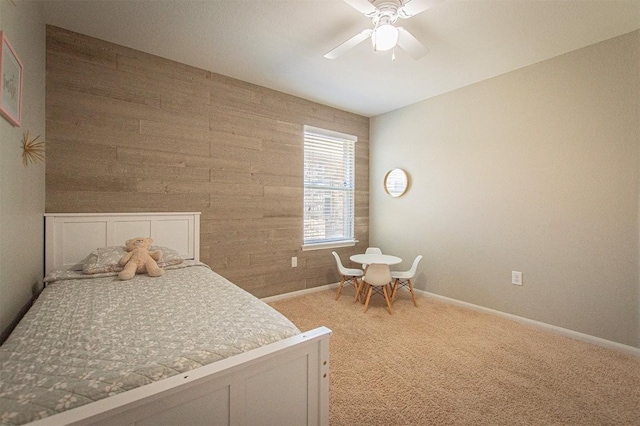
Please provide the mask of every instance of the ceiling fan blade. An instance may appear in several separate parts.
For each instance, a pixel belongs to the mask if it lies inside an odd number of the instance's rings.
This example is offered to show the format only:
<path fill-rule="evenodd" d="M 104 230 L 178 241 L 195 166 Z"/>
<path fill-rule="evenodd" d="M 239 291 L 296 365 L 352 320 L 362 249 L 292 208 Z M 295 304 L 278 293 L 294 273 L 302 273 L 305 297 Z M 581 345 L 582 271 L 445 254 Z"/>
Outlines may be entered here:
<path fill-rule="evenodd" d="M 373 32 L 371 29 L 366 29 L 352 37 L 329 52 L 323 56 L 328 59 L 334 59 L 346 52 L 348 50 L 354 47 L 371 36 Z"/>
<path fill-rule="evenodd" d="M 398 31 L 398 45 L 410 55 L 413 59 L 417 60 L 421 58 L 426 55 L 430 51 L 425 46 L 403 27 L 397 27 Z"/>
<path fill-rule="evenodd" d="M 357 10 L 363 14 L 367 15 L 376 12 L 375 6 L 367 0 L 343 0 Z"/>
<path fill-rule="evenodd" d="M 398 16 L 402 18 L 409 18 L 418 14 L 430 8 L 435 5 L 444 1 L 445 0 L 411 0 L 403 6 L 398 10 Z"/>

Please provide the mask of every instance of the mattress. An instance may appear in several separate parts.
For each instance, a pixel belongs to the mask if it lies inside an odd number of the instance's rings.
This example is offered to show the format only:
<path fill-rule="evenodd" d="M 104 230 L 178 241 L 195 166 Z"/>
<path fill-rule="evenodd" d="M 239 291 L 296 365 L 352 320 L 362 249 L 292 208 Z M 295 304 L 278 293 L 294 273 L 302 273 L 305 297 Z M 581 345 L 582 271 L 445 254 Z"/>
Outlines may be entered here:
<path fill-rule="evenodd" d="M 269 306 L 198 262 L 186 261 L 180 265 L 167 267 L 164 276 L 152 278 L 142 274 L 129 281 L 120 281 L 114 273 L 89 276 L 74 272 L 65 272 L 48 277 L 49 284 L 4 344 L 0 348 L 0 424 L 18 425 L 36 420 L 175 375 L 301 333 L 294 324 Z"/>

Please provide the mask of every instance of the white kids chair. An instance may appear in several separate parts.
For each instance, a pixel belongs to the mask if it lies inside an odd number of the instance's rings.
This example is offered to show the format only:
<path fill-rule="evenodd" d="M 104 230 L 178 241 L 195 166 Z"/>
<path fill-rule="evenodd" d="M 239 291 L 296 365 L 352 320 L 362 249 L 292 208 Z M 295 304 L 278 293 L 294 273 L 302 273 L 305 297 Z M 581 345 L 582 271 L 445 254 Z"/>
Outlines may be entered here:
<path fill-rule="evenodd" d="M 387 287 L 389 286 L 392 278 L 388 265 L 384 264 L 370 264 L 368 267 L 364 277 L 362 285 L 363 285 L 366 293 L 364 312 L 367 312 L 369 303 L 371 297 L 372 291 L 381 292 L 384 296 L 388 312 L 392 315 L 391 296 Z"/>
<path fill-rule="evenodd" d="M 359 297 L 360 293 L 360 283 L 358 280 L 358 278 L 363 276 L 363 270 L 359 269 L 348 268 L 344 267 L 338 254 L 334 250 L 332 253 L 336 260 L 339 271 L 341 275 L 341 280 L 334 300 L 338 300 L 341 294 L 344 285 L 353 284 L 355 291 L 355 300 L 357 301 L 361 299 Z"/>
<path fill-rule="evenodd" d="M 399 286 L 403 286 L 408 287 L 412 298 L 413 304 L 417 307 L 414 291 L 411 280 L 415 277 L 418 265 L 421 260 L 423 256 L 419 254 L 415 259 L 410 270 L 406 271 L 392 271 L 391 276 L 394 281 L 393 291 L 391 297 L 392 301 L 395 300 L 396 294 Z"/>

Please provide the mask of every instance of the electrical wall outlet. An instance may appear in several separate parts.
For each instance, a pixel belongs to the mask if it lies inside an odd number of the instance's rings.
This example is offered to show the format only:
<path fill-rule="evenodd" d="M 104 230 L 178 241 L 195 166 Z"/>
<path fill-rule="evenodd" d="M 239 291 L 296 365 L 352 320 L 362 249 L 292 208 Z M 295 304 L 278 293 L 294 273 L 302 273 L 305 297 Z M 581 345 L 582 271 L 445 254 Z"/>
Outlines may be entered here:
<path fill-rule="evenodd" d="M 291 260 L 291 267 L 297 267 L 297 257 L 292 257 Z"/>
<path fill-rule="evenodd" d="M 512 271 L 512 284 L 517 285 L 522 285 L 522 272 L 518 271 Z"/>

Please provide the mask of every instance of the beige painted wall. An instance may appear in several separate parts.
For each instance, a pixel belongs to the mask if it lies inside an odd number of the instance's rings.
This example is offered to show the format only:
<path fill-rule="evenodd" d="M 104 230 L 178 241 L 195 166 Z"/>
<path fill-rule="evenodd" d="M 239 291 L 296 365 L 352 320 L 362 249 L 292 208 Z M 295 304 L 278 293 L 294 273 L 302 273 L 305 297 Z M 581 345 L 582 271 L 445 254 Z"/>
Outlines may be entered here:
<path fill-rule="evenodd" d="M 41 277 L 43 266 L 43 243 L 44 183 L 45 165 L 41 163 L 23 167 L 21 144 L 23 132 L 29 131 L 30 135 L 45 137 L 45 31 L 40 4 L 36 2 L 17 2 L 13 5 L 3 0 L 0 4 L 0 30 L 4 31 L 23 64 L 24 79 L 23 94 L 22 127 L 14 127 L 0 116 L 0 333 L 6 330 L 16 316 L 32 297 L 32 288 Z"/>
<path fill-rule="evenodd" d="M 367 246 L 369 228 L 368 181 L 369 119 L 271 90 L 54 27 L 47 27 L 47 131 L 49 147 L 46 175 L 46 211 L 55 212 L 198 211 L 202 212 L 201 259 L 219 273 L 259 297 L 299 290 L 338 281 L 337 269 L 330 250 L 301 252 L 303 207 L 303 126 L 307 124 L 357 136 L 356 153 L 356 238 L 360 240 L 358 247 L 337 250 L 345 258 Z M 292 256 L 298 256 L 298 268 L 291 268 Z"/>
<path fill-rule="evenodd" d="M 371 119 L 370 242 L 404 258 L 406 269 L 417 253 L 425 255 L 415 286 L 434 293 L 633 346 L 640 346 L 638 255 L 639 157 L 640 139 L 640 32 L 634 32 Z M 392 199 L 382 191 L 383 174 L 393 167 L 404 167 L 413 179 L 409 192 L 400 199 Z M 512 270 L 523 271 L 523 286 L 511 285 Z"/>

